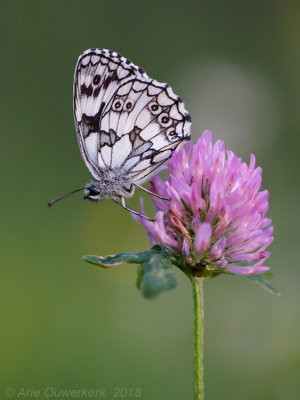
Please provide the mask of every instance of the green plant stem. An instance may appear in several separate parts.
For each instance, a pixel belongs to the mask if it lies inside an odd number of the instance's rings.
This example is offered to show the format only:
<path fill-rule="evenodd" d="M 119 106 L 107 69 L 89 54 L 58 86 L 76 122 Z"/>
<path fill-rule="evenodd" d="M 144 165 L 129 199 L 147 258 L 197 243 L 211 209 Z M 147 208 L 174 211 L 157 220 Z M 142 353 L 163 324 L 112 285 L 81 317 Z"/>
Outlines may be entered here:
<path fill-rule="evenodd" d="M 204 400 L 204 389 L 203 366 L 203 332 L 204 322 L 203 299 L 203 278 L 196 277 L 192 277 L 191 279 L 193 287 L 194 313 L 194 386 L 194 400 Z"/>

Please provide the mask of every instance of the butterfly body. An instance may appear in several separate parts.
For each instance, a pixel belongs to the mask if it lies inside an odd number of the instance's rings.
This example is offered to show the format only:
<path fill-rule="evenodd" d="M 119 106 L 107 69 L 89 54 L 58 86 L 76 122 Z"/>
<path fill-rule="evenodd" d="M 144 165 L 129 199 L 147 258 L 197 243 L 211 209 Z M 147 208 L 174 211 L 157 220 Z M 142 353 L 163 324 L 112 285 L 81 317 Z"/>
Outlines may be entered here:
<path fill-rule="evenodd" d="M 163 164 L 171 157 L 173 151 L 190 139 L 191 117 L 185 108 L 182 100 L 175 94 L 170 86 L 148 77 L 144 70 L 119 54 L 108 49 L 88 49 L 78 59 L 75 69 L 73 91 L 73 101 L 74 117 L 79 147 L 84 161 L 93 178 L 92 182 L 85 187 L 86 199 L 98 201 L 104 198 L 109 198 L 119 202 L 126 208 L 124 199 L 132 196 L 136 185 L 147 192 L 139 185 L 147 179 Z"/>
<path fill-rule="evenodd" d="M 95 180 L 88 184 L 87 184 L 85 189 L 86 193 L 85 198 L 92 201 L 100 201 L 104 199 L 111 199 L 120 202 L 122 197 L 127 198 L 131 197 L 134 192 L 134 187 L 131 181 L 124 177 L 123 171 L 120 168 L 115 170 L 109 171 L 104 175 L 102 179 L 97 181 Z"/>

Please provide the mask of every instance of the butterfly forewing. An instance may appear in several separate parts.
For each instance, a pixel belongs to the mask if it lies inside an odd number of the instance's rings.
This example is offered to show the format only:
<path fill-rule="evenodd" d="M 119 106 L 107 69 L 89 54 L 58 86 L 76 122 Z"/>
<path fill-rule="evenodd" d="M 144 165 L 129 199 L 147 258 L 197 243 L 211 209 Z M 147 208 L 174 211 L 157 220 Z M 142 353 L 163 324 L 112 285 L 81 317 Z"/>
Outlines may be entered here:
<path fill-rule="evenodd" d="M 74 114 L 79 144 L 83 158 L 93 177 L 99 180 L 106 171 L 121 170 L 123 175 L 129 178 L 133 184 L 141 182 L 169 158 L 174 150 L 182 143 L 190 138 L 190 131 L 191 119 L 181 99 L 173 93 L 171 87 L 166 84 L 158 82 L 148 77 L 144 71 L 117 53 L 103 49 L 91 49 L 86 51 L 80 56 L 76 67 L 74 81 Z"/>

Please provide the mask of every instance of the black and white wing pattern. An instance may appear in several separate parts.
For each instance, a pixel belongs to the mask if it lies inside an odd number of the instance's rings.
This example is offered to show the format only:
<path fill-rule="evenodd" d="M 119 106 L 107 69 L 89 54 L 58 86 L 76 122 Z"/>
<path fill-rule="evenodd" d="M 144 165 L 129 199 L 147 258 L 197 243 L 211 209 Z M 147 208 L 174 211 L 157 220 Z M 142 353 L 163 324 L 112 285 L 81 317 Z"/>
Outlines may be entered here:
<path fill-rule="evenodd" d="M 82 156 L 93 177 L 98 180 L 105 175 L 106 171 L 120 170 L 132 183 L 140 183 L 171 156 L 172 152 L 181 144 L 190 138 L 191 117 L 184 107 L 182 100 L 174 94 L 170 86 L 149 78 L 142 68 L 135 66 L 132 62 L 113 51 L 104 49 L 89 49 L 80 56 L 76 65 L 74 81 L 74 114 L 78 140 Z"/>

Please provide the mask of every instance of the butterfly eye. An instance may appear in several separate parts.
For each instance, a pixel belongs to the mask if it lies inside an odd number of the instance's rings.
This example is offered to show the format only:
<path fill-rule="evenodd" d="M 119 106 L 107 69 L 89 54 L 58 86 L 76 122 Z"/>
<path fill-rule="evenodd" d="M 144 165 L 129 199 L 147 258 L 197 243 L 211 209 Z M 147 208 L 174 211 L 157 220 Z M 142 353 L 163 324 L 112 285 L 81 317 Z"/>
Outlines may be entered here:
<path fill-rule="evenodd" d="M 125 111 L 131 111 L 134 105 L 133 101 L 128 99 L 125 103 L 124 108 Z"/>
<path fill-rule="evenodd" d="M 159 116 L 159 123 L 160 123 L 162 127 L 167 127 L 171 125 L 172 121 L 168 114 L 166 113 L 164 113 Z"/>
<path fill-rule="evenodd" d="M 151 102 L 149 105 L 150 110 L 153 115 L 156 115 L 160 113 L 162 109 L 156 102 Z"/>
<path fill-rule="evenodd" d="M 116 99 L 113 103 L 112 109 L 114 110 L 112 111 L 120 111 L 122 109 L 123 105 L 123 101 L 120 99 Z"/>
<path fill-rule="evenodd" d="M 166 134 L 169 141 L 174 141 L 178 139 L 178 135 L 174 128 L 175 127 L 171 127 L 167 130 Z"/>
<path fill-rule="evenodd" d="M 95 196 L 99 195 L 100 191 L 99 190 L 96 186 L 92 184 L 88 184 L 86 187 L 87 192 L 88 191 L 86 198 L 89 198 L 91 196 Z"/>

